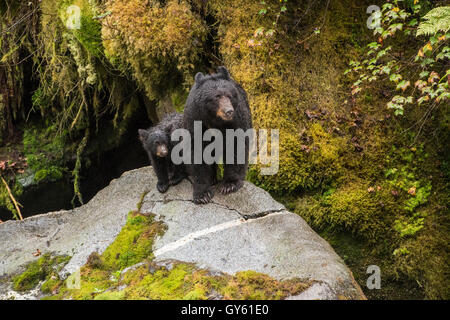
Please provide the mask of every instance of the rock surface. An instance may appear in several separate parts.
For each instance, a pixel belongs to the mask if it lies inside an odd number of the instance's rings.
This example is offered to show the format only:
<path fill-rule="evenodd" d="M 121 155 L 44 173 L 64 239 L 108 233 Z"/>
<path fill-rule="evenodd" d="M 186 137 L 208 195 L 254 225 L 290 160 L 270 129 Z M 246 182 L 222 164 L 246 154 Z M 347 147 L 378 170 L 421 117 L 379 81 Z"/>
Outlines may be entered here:
<path fill-rule="evenodd" d="M 0 276 L 18 273 L 24 264 L 37 259 L 31 254 L 37 250 L 71 255 L 72 259 L 61 272 L 68 274 L 78 270 L 93 251 L 103 252 L 117 235 L 126 221 L 127 213 L 141 205 L 140 212 L 153 212 L 158 219 L 164 221 L 168 228 L 164 235 L 157 239 L 153 248 L 156 262 L 171 259 L 194 263 L 200 267 L 232 274 L 238 271 L 252 270 L 264 273 L 282 281 L 296 277 L 315 282 L 312 286 L 300 294 L 288 299 L 366 299 L 349 270 L 327 242 L 315 233 L 300 216 L 288 211 L 265 191 L 247 182 L 239 192 L 225 196 L 216 193 L 212 203 L 205 205 L 196 205 L 191 201 L 192 191 L 189 181 L 184 181 L 163 194 L 155 190 L 156 178 L 150 166 L 124 173 L 120 178 L 112 181 L 109 186 L 102 190 L 87 204 L 73 210 L 53 212 L 28 218 L 22 221 L 10 221 L 0 224 Z M 0 283 L 0 299 L 5 296 L 6 286 Z"/>

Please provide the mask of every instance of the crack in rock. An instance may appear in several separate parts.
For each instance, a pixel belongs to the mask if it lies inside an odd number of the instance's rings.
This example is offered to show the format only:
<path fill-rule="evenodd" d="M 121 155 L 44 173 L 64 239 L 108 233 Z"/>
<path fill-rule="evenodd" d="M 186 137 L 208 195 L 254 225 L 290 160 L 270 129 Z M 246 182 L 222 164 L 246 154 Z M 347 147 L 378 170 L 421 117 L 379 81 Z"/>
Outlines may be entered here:
<path fill-rule="evenodd" d="M 262 211 L 252 214 L 247 214 L 243 213 L 236 209 L 223 204 L 212 201 L 213 202 L 207 203 L 209 204 L 199 205 L 202 206 L 212 204 L 221 207 L 230 211 L 233 211 L 240 215 L 244 220 L 248 220 L 260 218 L 270 214 L 285 211 L 286 209 L 284 208 Z M 189 200 L 180 198 L 171 198 L 173 199 L 153 200 L 149 200 L 150 202 L 157 203 L 161 203 L 166 204 L 173 201 L 187 202 L 194 203 L 193 200 Z"/>

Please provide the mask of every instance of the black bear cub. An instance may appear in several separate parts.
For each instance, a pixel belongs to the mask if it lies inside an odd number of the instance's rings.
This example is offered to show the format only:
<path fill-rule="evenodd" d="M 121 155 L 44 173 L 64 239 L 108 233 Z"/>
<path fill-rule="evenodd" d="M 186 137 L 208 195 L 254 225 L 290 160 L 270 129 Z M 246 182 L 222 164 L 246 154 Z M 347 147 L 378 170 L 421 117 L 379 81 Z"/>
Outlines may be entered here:
<path fill-rule="evenodd" d="M 183 115 L 178 113 L 172 113 L 165 116 L 158 125 L 152 127 L 147 130 L 139 129 L 139 137 L 148 155 L 158 180 L 157 184 L 157 188 L 159 192 L 163 193 L 167 191 L 170 185 L 175 185 L 185 178 L 183 165 L 174 165 L 171 160 L 171 153 L 173 146 L 170 138 L 173 131 L 182 127 Z"/>
<path fill-rule="evenodd" d="M 197 73 L 195 77 L 195 83 L 191 89 L 186 103 L 183 122 L 183 127 L 194 136 L 194 122 L 201 121 L 203 133 L 207 130 L 212 128 L 220 130 L 223 135 L 222 144 L 224 148 L 221 155 L 224 160 L 224 170 L 223 179 L 218 188 L 223 195 L 235 192 L 241 188 L 245 179 L 248 167 L 249 140 L 245 138 L 245 145 L 240 151 L 236 146 L 227 146 L 226 133 L 228 129 L 248 131 L 252 126 L 251 114 L 246 93 L 238 83 L 232 79 L 227 69 L 222 66 L 217 68 L 217 73 L 209 75 Z M 210 202 L 214 194 L 211 186 L 215 184 L 217 168 L 216 164 L 208 164 L 204 162 L 185 166 L 187 173 L 193 177 L 193 201 L 198 204 L 202 204 Z M 191 159 L 194 159 L 195 146 L 191 139 Z M 246 160 L 242 163 L 237 162 L 238 155 L 244 155 Z M 205 141 L 201 151 L 205 150 Z M 234 161 L 228 162 L 228 158 L 232 158 Z"/>

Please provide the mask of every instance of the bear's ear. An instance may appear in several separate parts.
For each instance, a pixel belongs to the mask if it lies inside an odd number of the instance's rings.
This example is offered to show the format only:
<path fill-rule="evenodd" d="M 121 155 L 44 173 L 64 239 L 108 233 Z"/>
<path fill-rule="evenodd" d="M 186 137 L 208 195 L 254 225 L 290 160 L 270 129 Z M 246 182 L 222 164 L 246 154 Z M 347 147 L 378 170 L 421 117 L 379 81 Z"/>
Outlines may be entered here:
<path fill-rule="evenodd" d="M 143 142 L 147 140 L 149 133 L 148 131 L 143 129 L 139 129 L 138 131 L 139 135 L 139 139 Z"/>
<path fill-rule="evenodd" d="M 198 72 L 195 76 L 195 82 L 196 84 L 200 84 L 200 83 L 203 79 L 204 78 L 204 74 L 200 72 Z"/>
<path fill-rule="evenodd" d="M 230 74 L 228 70 L 224 66 L 220 66 L 217 68 L 217 72 L 222 75 L 225 80 L 230 80 Z"/>

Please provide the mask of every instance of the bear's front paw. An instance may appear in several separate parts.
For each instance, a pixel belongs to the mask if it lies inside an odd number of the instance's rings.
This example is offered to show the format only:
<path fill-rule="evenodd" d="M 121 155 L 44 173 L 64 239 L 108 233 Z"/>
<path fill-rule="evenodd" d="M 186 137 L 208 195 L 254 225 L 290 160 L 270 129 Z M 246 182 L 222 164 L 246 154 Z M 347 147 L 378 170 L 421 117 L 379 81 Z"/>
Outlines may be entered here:
<path fill-rule="evenodd" d="M 211 190 L 206 190 L 205 192 L 198 194 L 194 194 L 193 202 L 196 204 L 206 204 L 210 202 L 214 195 L 214 192 Z"/>
<path fill-rule="evenodd" d="M 221 193 L 226 195 L 227 194 L 229 194 L 235 192 L 240 189 L 243 185 L 243 182 L 241 181 L 237 181 L 235 182 L 223 182 L 219 187 L 220 194 Z"/>
<path fill-rule="evenodd" d="M 158 182 L 157 185 L 157 189 L 160 193 L 164 193 L 168 190 L 169 186 L 170 185 L 166 182 Z"/>

